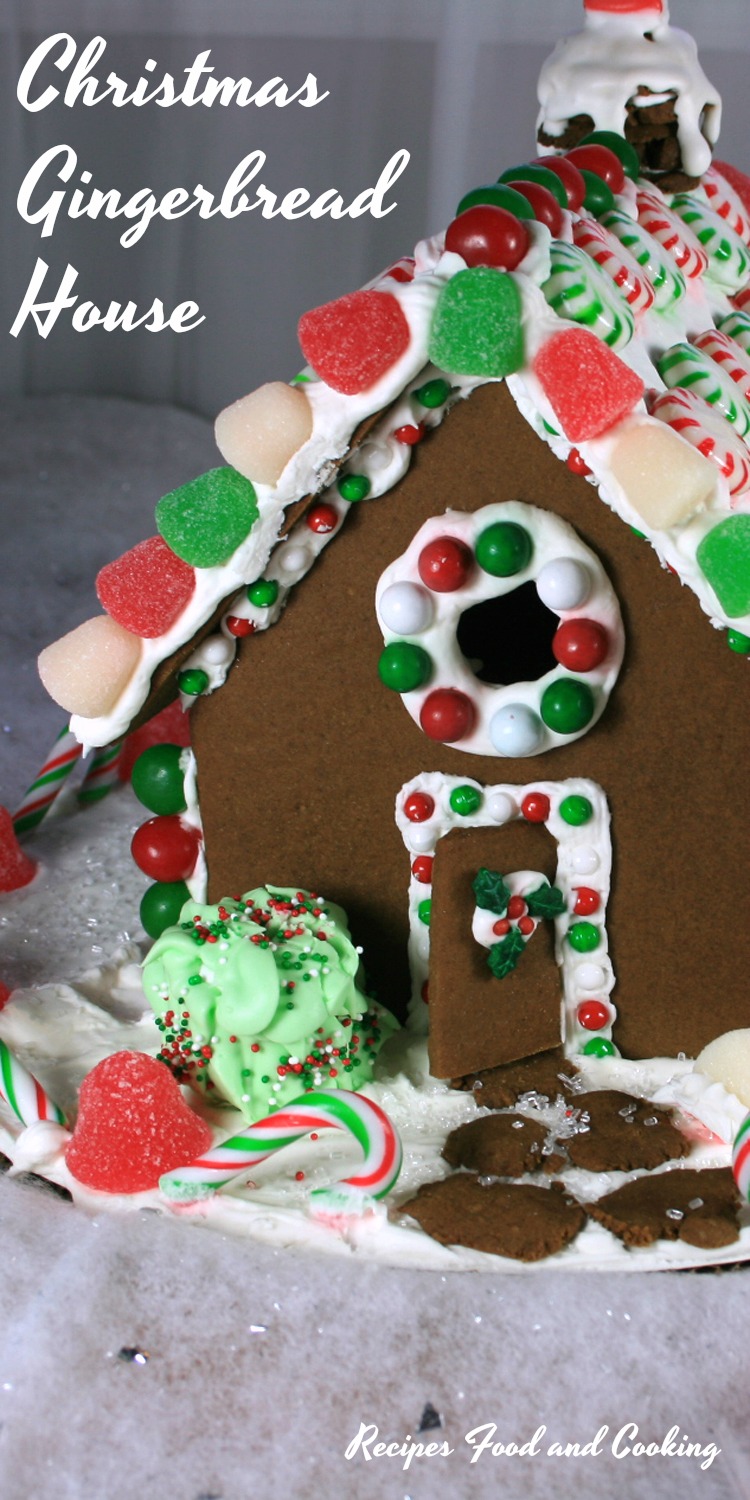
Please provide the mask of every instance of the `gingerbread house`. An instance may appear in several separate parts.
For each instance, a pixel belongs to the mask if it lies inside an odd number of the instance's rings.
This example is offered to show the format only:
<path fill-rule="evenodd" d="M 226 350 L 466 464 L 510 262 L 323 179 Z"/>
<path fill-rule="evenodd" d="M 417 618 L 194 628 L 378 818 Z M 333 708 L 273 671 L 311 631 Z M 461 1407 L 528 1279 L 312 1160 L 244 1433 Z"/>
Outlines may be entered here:
<path fill-rule="evenodd" d="M 46 652 L 42 672 L 86 744 L 106 744 L 148 718 L 179 690 L 192 707 L 193 760 L 181 808 L 150 819 L 151 850 L 180 824 L 187 852 L 175 861 L 143 856 L 175 920 L 183 881 L 213 901 L 263 884 L 321 891 L 344 907 L 374 995 L 428 1035 L 433 1074 L 458 1080 L 539 1053 L 695 1056 L 714 1036 L 749 1023 L 747 897 L 740 786 L 747 745 L 741 659 L 750 649 L 750 182 L 710 159 L 719 103 L 663 6 L 589 2 L 585 32 L 557 52 L 542 75 L 540 141 L 546 154 L 467 194 L 446 234 L 427 240 L 365 288 L 304 316 L 299 329 L 306 367 L 292 384 L 263 387 L 219 416 L 216 439 L 227 465 L 160 500 L 157 537 L 103 571 L 99 594 L 108 613 Z M 594 55 L 610 86 L 580 107 L 580 74 Z"/>

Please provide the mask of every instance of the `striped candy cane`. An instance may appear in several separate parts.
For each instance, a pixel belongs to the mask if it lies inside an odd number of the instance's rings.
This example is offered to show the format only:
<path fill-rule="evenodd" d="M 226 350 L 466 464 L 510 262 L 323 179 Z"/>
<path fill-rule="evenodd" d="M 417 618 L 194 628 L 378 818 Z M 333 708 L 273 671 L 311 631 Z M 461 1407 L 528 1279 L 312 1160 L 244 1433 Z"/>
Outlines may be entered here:
<path fill-rule="evenodd" d="M 625 347 L 635 335 L 635 321 L 632 311 L 625 299 L 618 295 L 610 280 L 592 259 L 579 247 L 560 241 L 553 241 L 550 248 L 551 275 L 541 288 L 548 303 L 559 316 L 587 327 L 615 350 Z"/>
<path fill-rule="evenodd" d="M 619 240 L 592 217 L 576 217 L 573 222 L 573 242 L 596 261 L 624 295 L 636 318 L 649 310 L 655 303 L 655 291 L 646 276 L 641 274 L 639 266 L 627 252 Z"/>
<path fill-rule="evenodd" d="M 68 729 L 64 728 L 58 736 L 48 757 L 26 792 L 22 801 L 13 818 L 14 827 L 17 835 L 29 831 L 42 821 L 54 803 L 65 781 L 74 768 L 82 752 L 82 747 Z"/>
<path fill-rule="evenodd" d="M 732 339 L 745 353 L 750 355 L 750 313 L 742 310 L 737 310 L 718 319 L 717 324 L 718 328 Z"/>
<path fill-rule="evenodd" d="M 95 750 L 90 761 L 86 761 L 86 769 L 84 779 L 77 793 L 79 804 L 86 806 L 100 800 L 115 786 L 119 784 L 118 767 L 124 741 L 120 740 Z"/>
<path fill-rule="evenodd" d="M 750 452 L 729 426 L 700 396 L 689 390 L 678 388 L 659 394 L 652 392 L 646 400 L 650 414 L 669 426 L 718 467 L 727 480 L 730 493 L 733 497 L 750 492 Z"/>
<path fill-rule="evenodd" d="M 62 1125 L 66 1122 L 64 1115 L 48 1096 L 41 1085 L 10 1051 L 4 1042 L 0 1039 L 0 1095 L 24 1128 L 40 1121 L 47 1121 Z"/>
<path fill-rule="evenodd" d="M 679 387 L 692 390 L 720 412 L 743 439 L 750 430 L 750 406 L 724 370 L 703 352 L 692 345 L 680 343 L 672 346 L 657 361 L 659 372 L 669 389 Z"/>
<path fill-rule="evenodd" d="M 402 1163 L 402 1150 L 399 1136 L 385 1112 L 374 1102 L 350 1091 L 340 1090 L 335 1092 L 310 1091 L 277 1112 L 253 1124 L 187 1166 L 165 1174 L 160 1180 L 160 1188 L 169 1197 L 186 1201 L 204 1198 L 233 1179 L 311 1131 L 321 1128 L 335 1127 L 349 1132 L 364 1150 L 364 1162 L 360 1171 L 336 1184 L 333 1192 L 364 1193 L 373 1198 L 383 1198 L 396 1182 Z"/>
<path fill-rule="evenodd" d="M 686 281 L 672 258 L 664 253 L 655 238 L 646 232 L 641 225 L 619 209 L 606 211 L 602 216 L 602 222 L 620 242 L 644 272 L 653 290 L 656 311 L 664 311 L 677 306 L 686 294 Z"/>
<path fill-rule="evenodd" d="M 672 257 L 685 277 L 691 279 L 704 275 L 708 266 L 708 257 L 693 233 L 668 207 L 661 193 L 651 190 L 639 189 L 636 196 L 639 223 Z"/>
<path fill-rule="evenodd" d="M 740 1194 L 744 1201 L 750 1201 L 750 1113 L 745 1118 L 737 1133 L 733 1144 L 732 1163 L 733 1174 Z"/>
<path fill-rule="evenodd" d="M 712 165 L 703 176 L 701 184 L 713 212 L 726 221 L 735 234 L 750 245 L 750 218 L 740 197 L 724 176 Z"/>
<path fill-rule="evenodd" d="M 707 275 L 729 293 L 737 292 L 743 287 L 750 273 L 750 251 L 737 234 L 701 199 L 691 194 L 679 194 L 672 199 L 671 207 L 683 224 L 689 227 L 700 243 L 708 257 Z"/>
<path fill-rule="evenodd" d="M 694 346 L 708 355 L 716 364 L 720 366 L 738 388 L 744 397 L 750 401 L 750 356 L 746 355 L 742 349 L 732 337 L 722 330 L 712 329 L 697 335 L 693 340 Z"/>

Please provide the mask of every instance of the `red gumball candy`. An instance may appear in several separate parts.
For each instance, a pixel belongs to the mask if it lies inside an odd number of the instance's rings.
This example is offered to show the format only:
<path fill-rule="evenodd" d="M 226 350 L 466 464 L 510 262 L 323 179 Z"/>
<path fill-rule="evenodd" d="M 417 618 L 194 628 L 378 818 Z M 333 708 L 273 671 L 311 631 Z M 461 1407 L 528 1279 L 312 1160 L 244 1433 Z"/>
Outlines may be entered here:
<path fill-rule="evenodd" d="M 256 627 L 254 622 L 247 618 L 229 615 L 225 619 L 225 624 L 228 631 L 236 638 L 243 638 L 255 633 Z"/>
<path fill-rule="evenodd" d="M 590 475 L 592 471 L 582 457 L 578 449 L 572 448 L 569 453 L 566 462 L 569 469 L 574 473 L 583 477 Z"/>
<path fill-rule="evenodd" d="M 563 211 L 553 193 L 540 184 L 529 181 L 513 179 L 512 187 L 526 198 L 534 212 L 535 219 L 546 225 L 553 237 L 558 238 L 562 235 L 565 223 Z"/>
<path fill-rule="evenodd" d="M 592 143 L 587 145 L 577 147 L 566 153 L 566 159 L 581 171 L 586 170 L 591 171 L 607 184 L 613 193 L 621 193 L 625 184 L 625 172 L 621 161 L 609 148 L 597 143 Z"/>
<path fill-rule="evenodd" d="M 422 884 L 430 884 L 432 879 L 433 857 L 426 855 L 421 855 L 416 858 L 412 864 L 411 868 L 412 874 L 417 881 Z"/>
<path fill-rule="evenodd" d="M 421 422 L 417 425 L 411 424 L 405 424 L 394 430 L 394 436 L 397 441 L 406 446 L 415 446 L 421 441 L 425 433 L 425 424 Z"/>
<path fill-rule="evenodd" d="M 328 534 L 336 528 L 339 522 L 339 516 L 335 507 L 327 502 L 322 502 L 311 508 L 306 517 L 306 523 L 309 529 L 317 534 Z"/>
<path fill-rule="evenodd" d="M 187 823 L 177 814 L 170 814 L 149 819 L 137 829 L 131 844 L 131 851 L 134 861 L 143 872 L 154 880 L 166 883 L 173 883 L 188 879 L 194 872 L 201 840 L 199 831 Z"/>
<path fill-rule="evenodd" d="M 530 243 L 528 232 L 523 222 L 505 209 L 489 204 L 478 204 L 461 213 L 447 228 L 444 248 L 461 256 L 469 267 L 487 266 L 511 270 L 518 266 L 528 251 Z"/>
<path fill-rule="evenodd" d="M 453 744 L 467 737 L 474 727 L 476 711 L 473 703 L 465 694 L 455 689 L 436 689 L 428 695 L 423 704 L 420 714 L 420 723 L 423 730 L 431 739 L 443 743 Z"/>
<path fill-rule="evenodd" d="M 526 821 L 538 823 L 546 822 L 550 814 L 550 800 L 547 795 L 539 792 L 531 792 L 523 800 L 521 806 L 521 812 Z"/>
<path fill-rule="evenodd" d="M 467 545 L 459 539 L 449 536 L 442 536 L 428 543 L 419 554 L 418 569 L 422 582 L 434 592 L 453 592 L 465 585 L 473 569 L 473 556 Z"/>
<path fill-rule="evenodd" d="M 576 915 L 583 916 L 592 915 L 598 911 L 601 903 L 601 898 L 598 892 L 591 888 L 581 887 L 576 890 L 576 899 L 573 910 Z"/>
<path fill-rule="evenodd" d="M 568 207 L 571 212 L 577 212 L 583 204 L 586 194 L 586 187 L 585 180 L 578 168 L 566 157 L 548 155 L 537 158 L 533 164 L 541 166 L 555 173 L 562 183 L 565 190 L 568 202 Z M 515 181 L 512 186 L 517 187 Z"/>
<path fill-rule="evenodd" d="M 610 1021 L 610 1013 L 608 1007 L 602 1002 L 598 1000 L 589 1000 L 584 1002 L 579 1006 L 576 1014 L 578 1022 L 585 1030 L 600 1030 Z"/>
<path fill-rule="evenodd" d="M 403 806 L 404 813 L 408 820 L 417 823 L 427 821 L 433 815 L 435 808 L 434 798 L 427 794 L 413 791 L 405 800 Z"/>
<path fill-rule="evenodd" d="M 605 658 L 609 648 L 609 640 L 607 632 L 598 622 L 587 619 L 576 618 L 564 621 L 557 630 L 552 643 L 553 654 L 559 663 L 570 670 L 584 673 L 594 670 Z"/>

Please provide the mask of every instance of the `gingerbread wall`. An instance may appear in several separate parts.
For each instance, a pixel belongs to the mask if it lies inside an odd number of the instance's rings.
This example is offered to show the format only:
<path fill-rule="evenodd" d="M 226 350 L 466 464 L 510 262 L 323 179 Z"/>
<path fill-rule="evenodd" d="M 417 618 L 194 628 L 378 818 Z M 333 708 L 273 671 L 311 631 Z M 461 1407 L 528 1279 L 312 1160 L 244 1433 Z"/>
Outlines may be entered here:
<path fill-rule="evenodd" d="M 747 742 L 742 694 L 745 663 L 728 651 L 724 633 L 712 629 L 693 595 L 661 568 L 652 550 L 605 507 L 594 489 L 557 460 L 523 420 L 504 385 L 489 385 L 456 408 L 415 453 L 411 469 L 398 488 L 381 499 L 359 505 L 306 579 L 296 588 L 278 625 L 244 643 L 223 690 L 195 705 L 194 735 L 212 900 L 264 883 L 299 884 L 343 904 L 380 1000 L 402 1013 L 409 987 L 406 961 L 408 857 L 392 816 L 399 786 L 424 769 L 491 782 L 585 775 L 601 783 L 610 799 L 615 873 L 607 921 L 616 979 L 616 1043 L 627 1056 L 695 1054 L 710 1038 L 733 1027 L 750 1025 L 748 889 L 742 873 L 746 841 L 742 811 Z M 376 673 L 383 644 L 373 609 L 377 579 L 428 517 L 450 508 L 470 510 L 514 498 L 548 508 L 568 520 L 601 558 L 622 602 L 627 656 L 604 718 L 583 738 L 544 755 L 517 760 L 478 757 L 429 741 Z M 540 1048 L 538 1039 L 524 1048 L 523 1009 L 518 1014 L 518 1054 Z"/>

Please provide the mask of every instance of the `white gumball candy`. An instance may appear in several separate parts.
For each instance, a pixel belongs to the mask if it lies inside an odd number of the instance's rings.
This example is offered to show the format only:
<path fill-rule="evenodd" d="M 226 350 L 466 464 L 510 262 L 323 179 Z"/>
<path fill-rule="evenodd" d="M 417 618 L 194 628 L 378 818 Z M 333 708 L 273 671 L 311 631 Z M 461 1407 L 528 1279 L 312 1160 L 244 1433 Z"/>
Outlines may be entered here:
<path fill-rule="evenodd" d="M 575 873 L 579 875 L 592 875 L 599 867 L 600 859 L 596 850 L 590 846 L 582 846 L 573 851 L 571 860 Z"/>
<path fill-rule="evenodd" d="M 583 564 L 571 558 L 557 558 L 544 565 L 540 571 L 536 583 L 538 596 L 542 603 L 555 612 L 560 612 L 579 608 L 589 596 L 591 585 L 590 575 Z"/>
<path fill-rule="evenodd" d="M 490 722 L 489 729 L 491 741 L 498 754 L 509 757 L 524 757 L 533 754 L 541 745 L 544 735 L 542 722 L 536 714 L 524 704 L 518 703 L 505 706 L 495 713 Z"/>
<path fill-rule="evenodd" d="M 517 807 L 512 798 L 507 793 L 495 793 L 487 799 L 487 811 L 494 822 L 501 824 L 509 821 L 517 816 Z"/>
<path fill-rule="evenodd" d="M 739 1029 L 722 1034 L 706 1046 L 696 1059 L 695 1070 L 708 1076 L 738 1098 L 746 1107 L 750 1108 L 750 1029 Z"/>
<path fill-rule="evenodd" d="M 260 387 L 223 410 L 216 419 L 215 430 L 216 443 L 226 461 L 252 482 L 275 485 L 291 459 L 312 434 L 313 418 L 310 403 L 302 386 L 289 386 L 279 382 L 271 382 Z"/>
<path fill-rule="evenodd" d="M 125 629 L 108 615 L 101 615 L 87 621 L 43 650 L 38 659 L 39 674 L 48 694 L 67 712 L 86 718 L 97 718 L 110 712 L 128 684 L 139 661 L 142 644 L 141 639 Z"/>
<path fill-rule="evenodd" d="M 600 965 L 588 962 L 580 964 L 576 969 L 575 974 L 576 980 L 581 989 L 588 991 L 599 990 L 605 982 L 605 974 Z"/>
<path fill-rule="evenodd" d="M 419 585 L 408 582 L 398 582 L 385 589 L 379 602 L 378 608 L 381 620 L 386 629 L 398 635 L 405 636 L 418 634 L 428 628 L 432 622 L 434 613 L 433 601 L 427 590 Z"/>
<path fill-rule="evenodd" d="M 234 657 L 235 643 L 221 636 L 215 636 L 204 642 L 202 648 L 202 654 L 204 661 L 211 665 L 220 666 L 227 664 Z"/>

